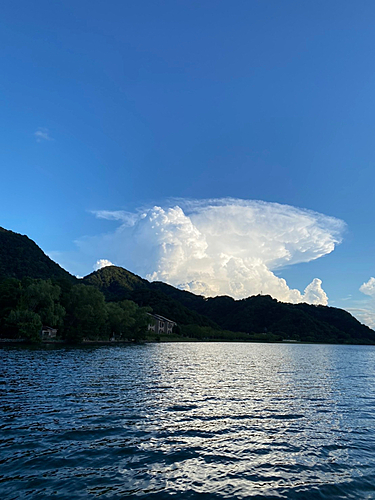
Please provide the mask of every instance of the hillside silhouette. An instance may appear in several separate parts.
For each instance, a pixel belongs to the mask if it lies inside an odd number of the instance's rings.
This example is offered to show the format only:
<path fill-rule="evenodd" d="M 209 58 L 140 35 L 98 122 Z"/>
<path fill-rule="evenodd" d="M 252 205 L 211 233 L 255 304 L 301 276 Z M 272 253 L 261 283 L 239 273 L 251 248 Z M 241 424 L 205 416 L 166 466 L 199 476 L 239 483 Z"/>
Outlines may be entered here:
<path fill-rule="evenodd" d="M 14 288 L 14 280 L 49 280 L 60 285 L 63 297 L 68 294 L 71 287 L 79 283 L 95 289 L 103 295 L 107 303 L 119 303 L 125 300 L 134 302 L 140 307 L 147 307 L 154 312 L 175 321 L 179 325 L 178 332 L 182 335 L 200 339 L 215 340 L 276 340 L 333 343 L 350 343 L 375 344 L 375 332 L 361 323 L 346 311 L 328 306 L 283 303 L 269 296 L 258 295 L 239 300 L 226 296 L 207 298 L 182 290 L 161 282 L 150 282 L 121 267 L 109 266 L 94 272 L 80 280 L 72 276 L 51 259 L 29 238 L 6 229 L 0 228 L 0 282 L 2 286 L 3 294 L 7 294 L 7 283 Z"/>

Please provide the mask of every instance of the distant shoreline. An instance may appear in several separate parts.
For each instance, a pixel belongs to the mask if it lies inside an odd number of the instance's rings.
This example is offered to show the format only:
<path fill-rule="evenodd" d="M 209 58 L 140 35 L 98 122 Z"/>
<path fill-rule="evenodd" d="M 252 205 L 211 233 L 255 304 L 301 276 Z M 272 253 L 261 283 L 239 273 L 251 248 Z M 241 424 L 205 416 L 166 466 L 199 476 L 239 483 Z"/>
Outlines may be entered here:
<path fill-rule="evenodd" d="M 0 347 L 10 346 L 39 347 L 45 346 L 68 347 L 87 347 L 114 346 L 137 345 L 153 344 L 176 343 L 234 343 L 257 344 L 278 344 L 289 345 L 293 344 L 306 345 L 338 345 L 375 346 L 375 344 L 353 343 L 348 344 L 340 343 L 333 343 L 311 342 L 289 340 L 277 341 L 269 341 L 269 342 L 257 340 L 238 340 L 216 339 L 201 339 L 187 338 L 163 340 L 125 341 L 93 341 L 86 341 L 79 343 L 68 343 L 62 340 L 54 341 L 42 341 L 37 343 L 33 343 L 22 339 L 0 339 Z"/>

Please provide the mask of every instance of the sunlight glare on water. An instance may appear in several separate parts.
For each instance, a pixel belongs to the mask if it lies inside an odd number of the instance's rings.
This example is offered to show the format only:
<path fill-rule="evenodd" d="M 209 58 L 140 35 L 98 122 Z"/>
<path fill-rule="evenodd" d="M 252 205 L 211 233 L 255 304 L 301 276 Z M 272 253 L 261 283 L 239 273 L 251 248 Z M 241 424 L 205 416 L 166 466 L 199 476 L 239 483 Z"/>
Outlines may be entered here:
<path fill-rule="evenodd" d="M 374 347 L 355 346 L 215 343 L 173 343 L 132 346 L 72 349 L 35 349 L 5 348 L 0 350 L 0 409 L 1 449 L 0 498 L 39 498 L 56 495 L 60 498 L 170 498 L 211 498 L 215 499 L 244 498 L 375 498 L 375 424 Z"/>

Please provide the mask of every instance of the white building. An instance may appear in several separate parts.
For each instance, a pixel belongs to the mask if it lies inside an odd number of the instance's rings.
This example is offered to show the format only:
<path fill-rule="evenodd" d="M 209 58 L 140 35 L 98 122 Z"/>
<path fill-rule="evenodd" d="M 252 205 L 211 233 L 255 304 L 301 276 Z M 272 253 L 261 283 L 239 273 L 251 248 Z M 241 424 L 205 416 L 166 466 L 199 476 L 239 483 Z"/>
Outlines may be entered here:
<path fill-rule="evenodd" d="M 57 333 L 57 329 L 47 326 L 43 326 L 40 333 L 41 333 L 42 340 L 43 339 L 52 339 L 56 338 Z"/>
<path fill-rule="evenodd" d="M 148 330 L 159 334 L 172 334 L 173 330 L 173 327 L 178 324 L 177 323 L 162 316 L 155 314 L 150 314 L 148 315 L 152 318 L 148 326 Z"/>

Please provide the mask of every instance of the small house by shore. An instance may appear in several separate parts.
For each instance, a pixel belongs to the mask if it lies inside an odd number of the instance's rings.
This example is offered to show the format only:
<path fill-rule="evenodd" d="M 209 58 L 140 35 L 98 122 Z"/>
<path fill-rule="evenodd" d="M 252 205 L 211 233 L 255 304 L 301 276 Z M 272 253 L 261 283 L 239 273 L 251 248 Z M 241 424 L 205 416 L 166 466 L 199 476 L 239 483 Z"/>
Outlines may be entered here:
<path fill-rule="evenodd" d="M 57 329 L 47 326 L 43 326 L 41 330 L 41 336 L 43 340 L 51 339 L 55 339 L 57 335 Z"/>

